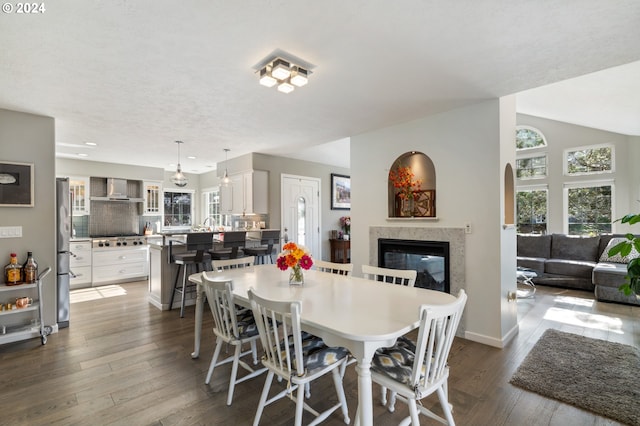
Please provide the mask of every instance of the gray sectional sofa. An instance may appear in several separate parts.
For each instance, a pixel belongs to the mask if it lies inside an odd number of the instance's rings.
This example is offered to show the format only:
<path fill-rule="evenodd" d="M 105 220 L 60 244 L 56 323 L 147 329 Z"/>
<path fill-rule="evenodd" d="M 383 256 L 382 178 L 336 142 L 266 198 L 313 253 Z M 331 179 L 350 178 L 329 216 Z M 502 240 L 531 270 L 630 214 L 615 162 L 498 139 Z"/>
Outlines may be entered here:
<path fill-rule="evenodd" d="M 608 256 L 608 250 L 616 241 L 610 242 L 614 238 L 624 238 L 623 234 L 605 234 L 593 237 L 580 237 L 561 234 L 540 235 L 518 234 L 517 239 L 517 266 L 535 270 L 538 276 L 532 280 L 536 284 L 548 285 L 593 291 L 597 300 L 616 302 L 640 305 L 640 300 L 634 296 L 626 296 L 617 289 L 625 280 L 627 260 L 618 256 L 613 258 Z"/>

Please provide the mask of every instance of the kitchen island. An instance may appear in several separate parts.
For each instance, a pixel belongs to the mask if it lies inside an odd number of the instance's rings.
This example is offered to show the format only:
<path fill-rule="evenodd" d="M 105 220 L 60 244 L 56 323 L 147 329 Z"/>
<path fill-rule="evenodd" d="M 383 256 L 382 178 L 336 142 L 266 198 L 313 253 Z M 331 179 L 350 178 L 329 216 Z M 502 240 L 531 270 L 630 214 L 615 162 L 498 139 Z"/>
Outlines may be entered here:
<path fill-rule="evenodd" d="M 173 233 L 154 234 L 151 238 L 147 237 L 149 248 L 149 303 L 159 309 L 164 310 L 170 310 L 169 306 L 174 287 L 176 276 L 178 272 L 178 266 L 170 261 L 170 244 L 172 253 L 184 253 L 186 250 L 186 236 L 191 232 L 177 232 Z M 260 244 L 261 230 L 247 230 L 246 247 L 259 246 Z M 212 242 L 212 247 L 217 248 L 222 248 L 223 242 L 217 239 L 219 234 L 223 234 L 223 232 L 214 231 L 214 238 Z M 195 294 L 187 293 L 185 296 L 185 306 L 195 305 Z M 176 297 L 174 301 L 174 308 L 179 308 L 180 303 L 180 299 Z"/>

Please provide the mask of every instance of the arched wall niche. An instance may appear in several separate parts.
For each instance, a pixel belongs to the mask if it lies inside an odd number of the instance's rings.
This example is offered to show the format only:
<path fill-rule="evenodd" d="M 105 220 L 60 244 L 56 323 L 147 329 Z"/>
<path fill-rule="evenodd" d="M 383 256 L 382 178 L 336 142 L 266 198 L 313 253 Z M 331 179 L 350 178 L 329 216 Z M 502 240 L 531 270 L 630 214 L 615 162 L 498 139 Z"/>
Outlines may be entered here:
<path fill-rule="evenodd" d="M 504 225 L 515 225 L 515 196 L 514 175 L 512 166 L 508 163 L 505 168 L 504 175 Z"/>
<path fill-rule="evenodd" d="M 389 170 L 388 181 L 388 213 L 389 217 L 435 217 L 436 207 L 435 203 L 436 181 L 436 170 L 433 162 L 425 153 L 414 151 L 410 151 L 399 156 L 392 164 Z M 413 174 L 412 182 L 418 181 L 419 184 L 412 186 L 410 191 L 413 198 L 411 201 L 404 199 L 399 195 L 403 190 L 395 187 L 392 178 L 393 173 L 397 174 L 399 170 L 406 168 Z"/>

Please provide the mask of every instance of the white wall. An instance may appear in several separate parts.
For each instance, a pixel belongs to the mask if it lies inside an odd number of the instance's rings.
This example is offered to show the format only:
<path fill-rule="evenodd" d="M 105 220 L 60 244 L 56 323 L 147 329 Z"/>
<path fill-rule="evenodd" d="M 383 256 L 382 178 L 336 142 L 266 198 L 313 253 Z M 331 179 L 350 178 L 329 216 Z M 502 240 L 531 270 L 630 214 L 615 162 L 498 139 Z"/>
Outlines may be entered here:
<path fill-rule="evenodd" d="M 22 238 L 0 239 L 0 257 L 3 266 L 9 262 L 10 252 L 16 252 L 21 263 L 25 261 L 27 251 L 32 251 L 41 271 L 50 266 L 52 271 L 47 278 L 43 280 L 43 319 L 45 324 L 52 325 L 56 323 L 56 295 L 55 192 L 55 174 L 54 165 L 55 145 L 54 138 L 55 132 L 53 118 L 0 109 L 0 145 L 2 149 L 0 160 L 12 162 L 33 163 L 35 178 L 35 207 L 0 207 L 0 226 L 22 226 Z"/>
<path fill-rule="evenodd" d="M 465 222 L 471 222 L 472 233 L 467 235 L 465 256 L 466 268 L 466 288 L 469 298 L 463 319 L 468 338 L 499 346 L 504 336 L 502 314 L 503 295 L 501 280 L 501 207 L 503 168 L 501 162 L 500 103 L 495 99 L 407 123 L 354 136 L 351 140 L 352 226 L 352 257 L 355 271 L 360 271 L 361 265 L 368 262 L 369 238 L 369 226 L 464 227 Z M 437 176 L 436 203 L 437 221 L 387 220 L 387 182 L 389 167 L 398 156 L 412 150 L 417 150 L 429 156 L 435 165 Z M 516 321 L 509 309 L 506 314 L 511 315 L 505 327 Z M 510 277 L 509 282 L 515 286 L 514 278 Z"/>

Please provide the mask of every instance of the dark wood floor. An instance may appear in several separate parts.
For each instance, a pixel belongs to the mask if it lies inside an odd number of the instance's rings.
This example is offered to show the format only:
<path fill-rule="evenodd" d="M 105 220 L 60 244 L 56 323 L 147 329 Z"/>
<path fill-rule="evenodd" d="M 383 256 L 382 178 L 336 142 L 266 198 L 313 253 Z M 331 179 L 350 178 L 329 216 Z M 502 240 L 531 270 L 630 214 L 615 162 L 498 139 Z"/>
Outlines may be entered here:
<path fill-rule="evenodd" d="M 0 346 L 0 424 L 15 425 L 76 425 L 220 425 L 251 424 L 265 376 L 237 385 L 233 406 L 225 406 L 229 366 L 217 370 L 210 386 L 203 384 L 213 348 L 211 315 L 206 315 L 202 354 L 198 360 L 191 360 L 194 308 L 189 308 L 184 319 L 180 319 L 177 311 L 162 312 L 146 303 L 147 282 L 140 282 L 73 292 L 71 327 L 50 336 L 44 347 L 38 339 Z M 640 346 L 640 307 L 594 302 L 589 293 L 540 286 L 536 298 L 519 300 L 520 332 L 503 350 L 456 338 L 450 358 L 451 374 L 449 386 L 456 422 L 461 425 L 613 425 L 617 423 L 562 403 L 524 391 L 508 384 L 510 377 L 544 330 L 550 328 Z M 284 400 L 266 408 L 261 425 L 292 424 L 293 402 Z M 395 413 L 388 413 L 378 402 L 379 388 L 374 385 L 374 413 L 376 425 L 395 425 L 407 414 L 406 407 L 399 403 Z M 336 400 L 331 381 L 327 378 L 313 384 L 310 405 L 324 407 Z M 344 379 L 351 417 L 355 413 L 357 394 L 355 373 L 351 367 Z M 334 414 L 323 424 L 332 425 L 344 424 L 339 416 Z M 428 398 L 424 405 L 437 405 L 435 398 Z M 424 419 L 422 424 L 434 424 Z"/>

